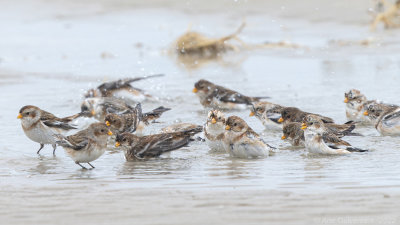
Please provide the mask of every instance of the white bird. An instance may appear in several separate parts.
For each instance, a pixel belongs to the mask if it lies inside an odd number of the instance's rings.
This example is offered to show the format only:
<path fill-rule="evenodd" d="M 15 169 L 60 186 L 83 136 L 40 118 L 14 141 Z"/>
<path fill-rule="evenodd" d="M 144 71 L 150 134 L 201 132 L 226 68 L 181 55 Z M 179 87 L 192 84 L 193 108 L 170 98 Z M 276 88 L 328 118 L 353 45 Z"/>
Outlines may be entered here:
<path fill-rule="evenodd" d="M 302 128 L 300 128 L 304 130 L 305 146 L 308 152 L 314 154 L 337 155 L 349 154 L 352 152 L 363 152 L 368 151 L 362 149 L 351 147 L 348 143 L 341 140 L 337 136 L 332 133 L 326 133 L 326 129 L 324 124 L 322 120 L 315 116 L 309 116 L 305 118 L 305 123 L 302 124 Z M 329 146 L 327 143 L 329 139 Z"/>
<path fill-rule="evenodd" d="M 224 115 L 221 111 L 217 110 L 211 110 L 208 114 L 207 120 L 204 129 L 204 133 L 206 142 L 210 149 L 217 152 L 226 152 L 224 146 L 223 140 L 225 131 L 225 120 L 226 120 Z"/>
<path fill-rule="evenodd" d="M 275 149 L 263 141 L 258 134 L 251 129 L 244 120 L 239 117 L 235 116 L 229 116 L 226 122 L 226 130 L 225 134 L 224 139 L 225 148 L 230 155 L 230 156 L 240 158 L 255 158 L 268 157 L 271 151 Z"/>

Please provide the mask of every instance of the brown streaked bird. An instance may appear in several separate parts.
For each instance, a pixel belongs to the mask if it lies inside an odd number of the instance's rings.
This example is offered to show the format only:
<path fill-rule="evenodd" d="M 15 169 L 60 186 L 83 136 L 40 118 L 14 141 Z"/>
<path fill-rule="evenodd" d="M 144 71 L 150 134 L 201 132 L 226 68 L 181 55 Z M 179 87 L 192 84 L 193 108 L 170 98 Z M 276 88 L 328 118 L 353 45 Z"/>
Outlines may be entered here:
<path fill-rule="evenodd" d="M 252 103 L 268 97 L 249 97 L 229 89 L 212 83 L 206 80 L 202 79 L 195 83 L 193 91 L 199 98 L 201 104 L 205 107 L 220 109 L 243 109 L 247 106 L 252 104 Z"/>
<path fill-rule="evenodd" d="M 288 122 L 283 125 L 283 134 L 281 138 L 283 140 L 287 140 L 292 146 L 299 147 L 304 147 L 304 131 L 300 128 L 302 127 L 302 123 L 294 122 Z"/>
<path fill-rule="evenodd" d="M 211 110 L 208 114 L 206 123 L 204 127 L 204 134 L 206 142 L 210 149 L 217 152 L 226 152 L 225 147 L 223 142 L 225 130 L 225 123 L 226 119 L 224 114 L 221 111 L 217 110 Z"/>
<path fill-rule="evenodd" d="M 56 146 L 56 142 L 53 135 L 68 131 L 77 128 L 69 124 L 71 121 L 80 116 L 80 114 L 75 115 L 63 118 L 59 118 L 50 113 L 32 105 L 28 105 L 21 108 L 17 118 L 21 120 L 22 129 L 27 137 L 33 141 L 39 143 L 40 147 L 37 153 L 38 155 L 45 144 L 51 144 L 53 147 L 53 155 L 55 154 Z"/>
<path fill-rule="evenodd" d="M 314 154 L 336 155 L 349 154 L 352 152 L 364 152 L 369 151 L 350 146 L 350 144 L 341 140 L 335 135 L 330 133 L 328 137 L 324 137 L 325 129 L 325 124 L 319 117 L 313 116 L 308 116 L 306 122 L 302 124 L 302 128 L 304 131 L 305 142 L 305 146 L 308 152 Z M 331 142 L 326 141 L 327 138 Z"/>
<path fill-rule="evenodd" d="M 345 96 L 344 103 L 346 103 L 346 116 L 348 120 L 356 122 L 360 122 L 364 124 L 371 124 L 371 122 L 367 116 L 366 118 L 363 114 L 364 110 L 364 106 L 368 101 L 365 95 L 360 92 L 360 91 L 356 89 L 352 89 L 345 93 Z"/>
<path fill-rule="evenodd" d="M 157 157 L 164 153 L 179 149 L 188 145 L 191 141 L 195 140 L 191 138 L 196 134 L 202 132 L 202 127 L 198 127 L 200 128 L 196 128 L 180 132 L 166 133 L 144 136 L 140 137 L 130 133 L 117 134 L 115 147 L 122 147 L 125 153 L 125 157 L 127 161 L 134 161 L 140 159 L 144 159 L 148 158 Z"/>
<path fill-rule="evenodd" d="M 230 156 L 240 158 L 253 158 L 268 157 L 271 150 L 272 152 L 275 148 L 264 142 L 258 134 L 250 128 L 244 120 L 239 117 L 235 116 L 229 116 L 226 121 L 226 132 L 223 139 L 225 146 L 225 148 L 230 155 Z"/>
<path fill-rule="evenodd" d="M 265 128 L 270 129 L 282 128 L 282 124 L 278 122 L 278 121 L 281 116 L 281 111 L 284 107 L 280 105 L 264 101 L 261 102 L 257 102 L 252 105 L 251 110 L 249 117 L 254 116 L 261 121 Z"/>
<path fill-rule="evenodd" d="M 153 122 L 161 116 L 166 111 L 170 110 L 170 108 L 166 108 L 161 106 L 149 112 L 143 114 L 142 111 L 141 105 L 139 102 L 134 109 L 126 113 L 118 114 L 110 113 L 106 115 L 105 120 L 106 125 L 112 129 L 116 134 L 121 133 L 127 132 L 132 133 L 136 131 L 136 130 L 141 131 L 146 126 Z"/>
<path fill-rule="evenodd" d="M 93 168 L 96 168 L 89 162 L 91 162 L 97 159 L 102 155 L 103 155 L 107 147 L 107 142 L 108 136 L 112 135 L 112 132 L 108 129 L 106 125 L 102 123 L 93 123 L 86 129 L 81 131 L 76 134 L 65 137 L 59 134 L 56 134 L 55 137 L 58 141 L 56 143 L 64 148 L 69 157 L 71 157 L 73 161 L 84 169 L 88 169 L 80 163 L 86 163 Z"/>
<path fill-rule="evenodd" d="M 112 113 L 121 114 L 129 112 L 133 110 L 135 106 L 133 104 L 133 106 L 129 104 L 125 101 L 121 99 L 110 97 L 102 97 L 98 98 L 97 97 L 93 98 L 89 98 L 85 99 L 81 105 L 81 115 L 87 117 L 92 117 L 100 121 L 104 121 L 105 116 L 109 113 Z"/>
<path fill-rule="evenodd" d="M 395 105 L 382 104 L 380 103 L 372 102 L 365 105 L 364 116 L 368 116 L 375 126 L 377 130 L 381 135 L 396 136 L 400 135 L 400 107 Z"/>
<path fill-rule="evenodd" d="M 156 74 L 154 75 L 144 76 L 142 77 L 128 78 L 116 80 L 117 81 L 106 82 L 98 86 L 97 88 L 88 90 L 85 95 L 85 98 L 102 97 L 110 97 L 121 98 L 125 100 L 129 100 L 135 102 L 141 102 L 147 99 L 154 98 L 148 94 L 144 91 L 138 88 L 133 87 L 131 83 L 146 79 L 164 76 L 164 74 Z"/>

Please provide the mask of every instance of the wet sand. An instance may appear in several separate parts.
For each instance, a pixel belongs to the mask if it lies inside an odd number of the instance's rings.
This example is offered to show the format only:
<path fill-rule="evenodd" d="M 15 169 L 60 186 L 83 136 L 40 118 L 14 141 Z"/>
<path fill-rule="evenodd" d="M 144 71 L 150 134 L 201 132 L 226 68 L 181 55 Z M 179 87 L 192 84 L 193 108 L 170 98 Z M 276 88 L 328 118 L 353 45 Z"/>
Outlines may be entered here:
<path fill-rule="evenodd" d="M 400 141 L 398 137 L 382 137 L 372 128 L 356 128 L 366 137 L 346 137 L 346 140 L 358 147 L 371 149 L 371 152 L 341 157 L 309 157 L 304 149 L 292 150 L 287 143 L 280 140 L 281 132 L 265 130 L 259 121 L 248 117 L 249 110 L 233 112 L 245 119 L 268 143 L 279 148 L 279 153 L 267 159 L 249 160 L 233 159 L 226 155 L 209 153 L 205 143 L 197 143 L 166 156 L 145 162 L 126 163 L 123 154 L 112 149 L 94 163 L 96 170 L 82 171 L 58 148 L 56 157 L 51 156 L 51 147 L 45 146 L 40 157 L 36 155 L 38 145 L 25 137 L 16 116 L 20 107 L 31 103 L 62 117 L 78 112 L 84 90 L 108 80 L 164 72 L 166 77 L 141 82 L 136 85 L 159 97 L 159 102 L 143 102 L 144 111 L 163 105 L 173 109 L 145 132 L 156 133 L 160 128 L 178 121 L 204 124 L 206 113 L 191 92 L 195 80 L 205 78 L 252 96 L 271 95 L 271 101 L 330 116 L 339 122 L 346 122 L 343 101 L 343 93 L 351 88 L 358 88 L 369 97 L 400 105 L 398 97 L 400 93 L 399 30 L 379 30 L 373 33 L 368 30 L 369 17 L 366 10 L 374 5 L 366 1 L 288 1 L 223 1 L 205 5 L 190 1 L 157 1 L 150 3 L 123 1 L 103 1 L 86 2 L 68 1 L 18 1 L 1 1 L 0 18 L 0 78 L 3 131 L 0 143 L 0 218 L 3 224 L 205 224 L 261 224 L 400 224 L 400 179 L 399 175 Z M 167 53 L 171 43 L 189 27 L 214 37 L 222 36 L 234 32 L 244 17 L 247 25 L 240 37 L 247 43 L 257 43 L 286 40 L 307 47 L 298 49 L 266 49 L 229 53 L 216 62 L 212 61 L 196 67 L 186 65 Z M 357 43 L 364 39 L 372 40 L 368 47 Z"/>

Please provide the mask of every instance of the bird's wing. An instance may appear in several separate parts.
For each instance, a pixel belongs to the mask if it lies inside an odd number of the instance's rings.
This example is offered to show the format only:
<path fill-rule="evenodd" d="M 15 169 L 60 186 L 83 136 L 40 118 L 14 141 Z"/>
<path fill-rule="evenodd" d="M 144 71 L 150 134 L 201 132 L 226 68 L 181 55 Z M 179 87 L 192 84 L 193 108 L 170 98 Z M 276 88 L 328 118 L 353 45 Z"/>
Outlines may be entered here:
<path fill-rule="evenodd" d="M 81 131 L 77 133 L 77 134 L 65 137 L 59 138 L 57 139 L 59 139 L 56 143 L 61 146 L 73 149 L 78 151 L 83 149 L 89 144 L 89 140 L 86 136 L 86 131 Z"/>
<path fill-rule="evenodd" d="M 215 97 L 217 99 L 223 102 L 229 102 L 239 104 L 246 104 L 250 105 L 252 101 L 251 98 L 241 94 L 235 91 L 225 88 L 221 86 L 216 86 L 214 90 L 213 94 Z"/>
<path fill-rule="evenodd" d="M 42 111 L 40 120 L 47 126 L 53 128 L 57 128 L 65 130 L 77 129 L 77 128 L 71 125 L 59 118 L 48 112 L 44 111 Z"/>
<path fill-rule="evenodd" d="M 135 147 L 135 151 L 137 156 L 141 158 L 146 157 L 155 157 L 160 155 L 165 152 L 172 151 L 180 148 L 186 145 L 190 142 L 190 135 L 184 134 L 184 132 L 175 132 L 171 133 L 152 135 L 143 137 Z"/>
<path fill-rule="evenodd" d="M 339 137 L 332 133 L 331 133 L 326 132 L 322 134 L 323 140 L 324 142 L 328 144 L 337 146 L 339 145 L 352 146 L 347 142 L 345 141 L 340 139 Z"/>
<path fill-rule="evenodd" d="M 400 125 L 400 111 L 395 111 L 397 112 L 390 113 L 386 115 L 382 118 L 382 124 L 388 127 L 391 127 L 396 125 Z"/>
<path fill-rule="evenodd" d="M 164 74 L 156 74 L 154 75 L 145 76 L 141 77 L 129 78 L 122 79 L 115 81 L 107 82 L 102 84 L 97 87 L 98 89 L 102 94 L 102 96 L 109 96 L 109 93 L 116 90 L 130 88 L 134 89 L 138 91 L 143 91 L 130 85 L 132 84 L 130 83 L 145 79 L 157 77 L 164 76 Z"/>

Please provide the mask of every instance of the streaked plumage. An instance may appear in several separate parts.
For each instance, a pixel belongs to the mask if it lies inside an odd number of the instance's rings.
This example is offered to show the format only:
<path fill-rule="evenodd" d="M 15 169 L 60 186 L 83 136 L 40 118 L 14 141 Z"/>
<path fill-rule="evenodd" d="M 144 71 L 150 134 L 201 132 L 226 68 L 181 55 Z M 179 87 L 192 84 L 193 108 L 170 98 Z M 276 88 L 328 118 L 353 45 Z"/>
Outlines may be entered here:
<path fill-rule="evenodd" d="M 93 123 L 86 129 L 81 131 L 76 134 L 65 137 L 61 135 L 54 135 L 57 140 L 56 143 L 64 148 L 68 156 L 72 158 L 73 161 L 84 169 L 87 167 L 82 166 L 81 163 L 88 163 L 93 169 L 94 167 L 89 163 L 97 159 L 102 155 L 103 155 L 107 147 L 107 143 L 108 135 L 112 135 L 112 132 L 108 129 L 106 125 L 102 123 Z"/>
<path fill-rule="evenodd" d="M 102 97 L 110 97 L 119 98 L 130 101 L 137 102 L 141 102 L 147 99 L 152 99 L 153 97 L 142 90 L 138 88 L 132 86 L 132 83 L 142 80 L 152 78 L 163 76 L 163 74 L 155 74 L 157 75 L 143 76 L 144 77 L 127 78 L 109 82 L 106 82 L 98 86 L 97 88 L 88 90 L 85 95 L 85 98 Z"/>
<path fill-rule="evenodd" d="M 303 125 L 302 129 L 304 129 L 305 145 L 306 148 L 309 153 L 317 154 L 336 155 L 348 154 L 352 152 L 363 152 L 368 151 L 362 149 L 351 147 L 349 143 L 343 141 L 332 133 L 326 134 L 325 131 L 326 130 L 325 125 L 322 120 L 318 117 L 314 116 L 308 116 L 306 121 Z M 327 140 L 329 140 L 329 146 Z"/>
<path fill-rule="evenodd" d="M 125 152 L 125 156 L 127 161 L 133 161 L 139 159 L 143 159 L 148 158 L 157 157 L 164 153 L 179 149 L 188 145 L 192 140 L 193 142 L 192 136 L 202 131 L 202 127 L 198 127 L 200 128 L 196 128 L 180 132 L 166 133 L 144 136 L 140 137 L 130 133 L 125 133 L 117 135 L 116 142 L 116 147 L 121 146 Z"/>
<path fill-rule="evenodd" d="M 117 98 L 107 97 L 96 97 L 94 98 L 88 98 L 83 101 L 81 105 L 81 115 L 87 117 L 93 117 L 98 120 L 100 121 L 104 121 L 105 116 L 109 113 L 121 114 L 129 112 L 135 109 L 135 105 L 131 105 L 129 104 L 125 101 Z"/>
<path fill-rule="evenodd" d="M 271 151 L 275 149 L 263 141 L 259 135 L 250 128 L 244 120 L 239 117 L 235 116 L 229 116 L 226 121 L 226 130 L 223 141 L 224 139 L 225 148 L 230 155 L 230 156 L 240 158 L 253 158 L 268 157 Z"/>
<path fill-rule="evenodd" d="M 251 109 L 250 116 L 254 116 L 260 120 L 264 126 L 268 129 L 282 129 L 282 124 L 278 122 L 278 121 L 281 116 L 281 111 L 284 107 L 277 104 L 272 103 L 263 101 L 264 102 L 258 102 L 254 103 Z"/>
<path fill-rule="evenodd" d="M 25 135 L 33 141 L 39 143 L 40 147 L 37 153 L 38 155 L 45 144 L 51 144 L 53 147 L 53 154 L 55 154 L 56 146 L 55 140 L 53 136 L 55 134 L 63 133 L 76 128 L 68 123 L 80 116 L 80 113 L 69 117 L 59 118 L 50 113 L 43 110 L 35 106 L 28 105 L 21 108 L 19 112 L 18 118 L 21 119 L 21 124 Z"/>
<path fill-rule="evenodd" d="M 226 120 L 225 116 L 221 111 L 217 110 L 211 110 L 208 114 L 206 123 L 204 127 L 204 134 L 206 142 L 210 149 L 214 151 L 221 152 L 226 152 L 223 141 L 225 130 L 225 120 Z"/>
<path fill-rule="evenodd" d="M 345 95 L 344 103 L 346 103 L 346 116 L 348 120 L 356 122 L 360 122 L 364 124 L 371 124 L 371 122 L 368 118 L 363 115 L 364 110 L 364 106 L 367 102 L 368 101 L 365 95 L 360 92 L 360 91 L 356 89 L 352 89 L 348 91 Z"/>
<path fill-rule="evenodd" d="M 375 127 L 381 135 L 396 136 L 400 135 L 400 107 L 395 105 L 391 105 L 373 102 L 369 103 L 365 107 L 364 115 L 369 117 L 372 122 L 373 120 Z"/>
<path fill-rule="evenodd" d="M 105 120 L 106 125 L 110 127 L 116 134 L 127 132 L 132 133 L 137 130 L 141 132 L 145 125 L 146 126 L 160 117 L 166 111 L 170 110 L 170 108 L 166 108 L 161 106 L 151 111 L 146 113 L 142 113 L 141 103 L 138 103 L 134 109 L 125 113 L 121 114 L 110 113 L 106 115 Z"/>
<path fill-rule="evenodd" d="M 269 98 L 267 97 L 249 97 L 229 89 L 212 83 L 206 80 L 202 79 L 195 83 L 193 91 L 199 98 L 201 103 L 204 107 L 208 107 L 216 109 L 243 109 L 247 106 L 252 104 L 252 103 L 264 98 Z"/>

